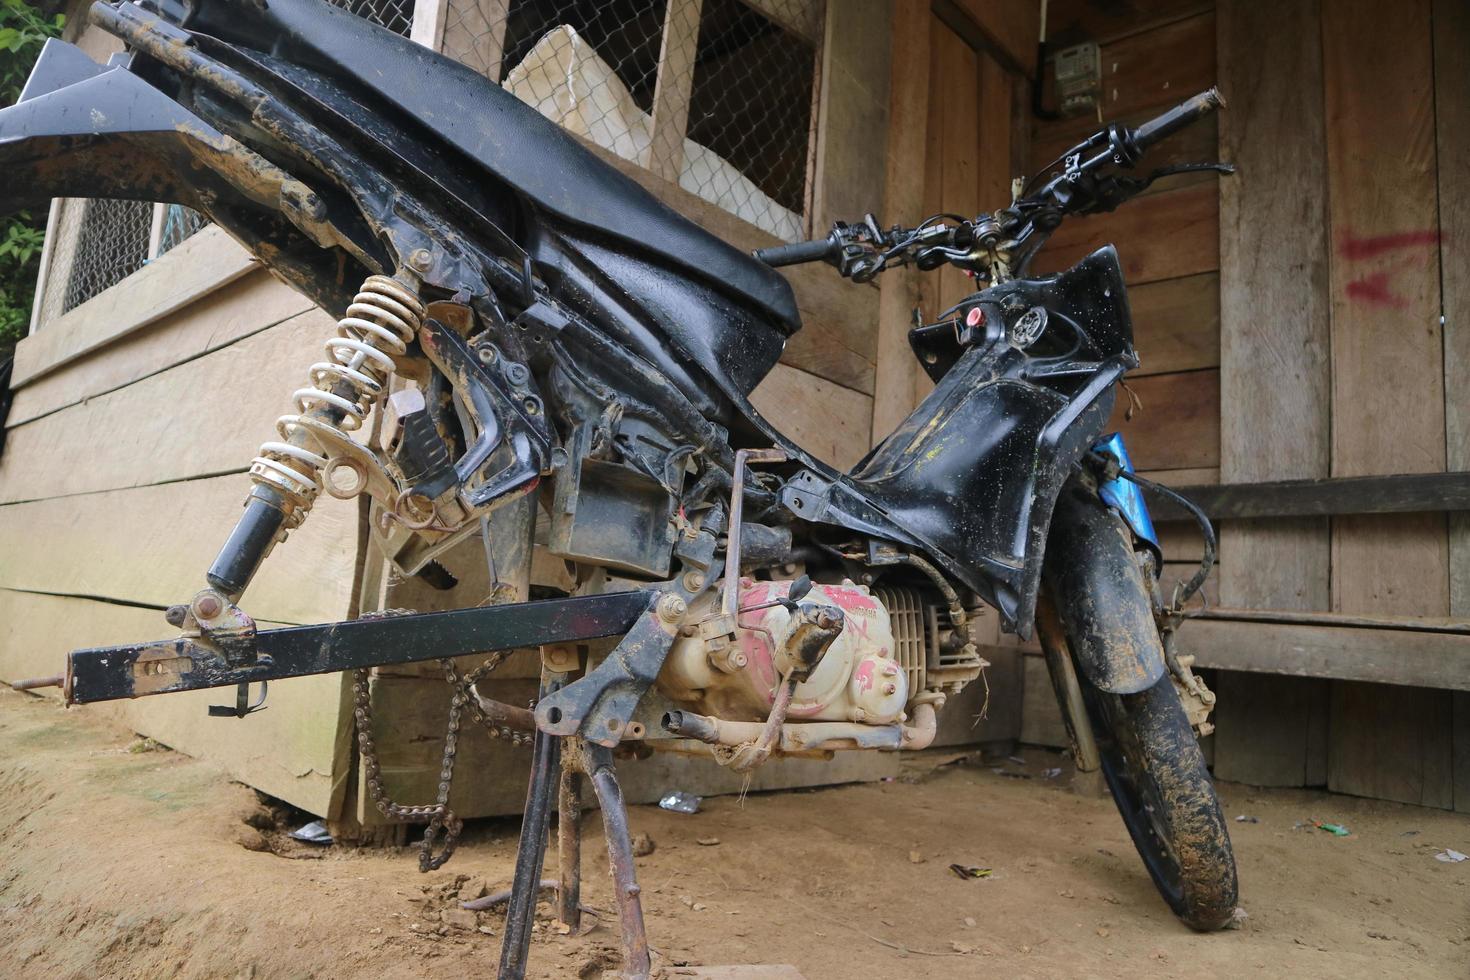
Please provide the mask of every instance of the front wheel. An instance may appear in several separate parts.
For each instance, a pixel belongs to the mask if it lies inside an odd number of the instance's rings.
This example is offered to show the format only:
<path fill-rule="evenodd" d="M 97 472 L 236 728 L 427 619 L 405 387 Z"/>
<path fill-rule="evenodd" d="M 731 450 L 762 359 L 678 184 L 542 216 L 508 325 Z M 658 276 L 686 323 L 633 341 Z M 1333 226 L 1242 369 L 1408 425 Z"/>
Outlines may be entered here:
<path fill-rule="evenodd" d="M 1232 846 L 1210 775 L 1171 678 L 1166 675 L 1144 692 L 1127 695 L 1108 694 L 1082 679 L 1083 696 L 1098 744 L 1103 774 L 1126 826 L 1157 889 L 1176 915 L 1192 928 L 1206 932 L 1229 924 L 1239 895 Z"/>
<path fill-rule="evenodd" d="M 1205 761 L 1169 672 L 1136 693 L 1112 693 L 1096 684 L 1072 652 L 1105 636 L 1113 657 L 1136 656 L 1138 645 L 1153 645 L 1162 657 L 1161 642 L 1152 621 L 1150 601 L 1129 530 L 1093 494 L 1075 484 L 1068 487 L 1055 515 L 1048 557 L 1047 587 L 1058 616 L 1058 630 L 1041 629 L 1042 638 L 1062 636 L 1069 650 L 1055 651 L 1073 664 L 1105 778 L 1125 824 L 1157 889 L 1176 915 L 1190 927 L 1206 932 L 1230 923 L 1238 898 L 1236 869 L 1228 831 Z"/>

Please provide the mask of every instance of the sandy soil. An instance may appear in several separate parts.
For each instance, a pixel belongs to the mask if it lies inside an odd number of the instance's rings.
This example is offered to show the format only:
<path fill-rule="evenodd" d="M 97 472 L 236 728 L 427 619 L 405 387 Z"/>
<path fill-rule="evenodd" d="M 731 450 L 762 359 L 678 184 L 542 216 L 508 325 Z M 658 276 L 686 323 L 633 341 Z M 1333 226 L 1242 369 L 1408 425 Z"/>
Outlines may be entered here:
<path fill-rule="evenodd" d="M 1470 975 L 1470 863 L 1440 863 L 1433 856 L 1443 846 L 1470 852 L 1470 820 L 1452 814 L 1315 793 L 1222 787 L 1229 814 L 1256 816 L 1258 823 L 1233 823 L 1246 919 L 1239 930 L 1198 937 L 1176 923 L 1153 893 L 1109 801 L 1071 792 L 1068 772 L 1045 778 L 1058 757 L 1027 749 L 1027 767 L 928 756 L 893 783 L 711 800 L 693 817 L 636 807 L 631 823 L 657 843 L 655 852 L 639 860 L 649 931 L 659 964 L 791 963 L 810 980 L 861 977 L 1350 977 Z M 419 876 L 413 852 L 310 847 L 283 840 L 254 794 L 204 764 L 168 751 L 139 751 L 138 740 L 37 698 L 0 689 L 0 977 L 458 977 L 493 974 L 503 922 L 496 912 L 447 926 L 458 892 L 503 887 L 513 867 L 515 821 L 477 822 L 448 868 Z M 544 913 L 533 953 L 534 977 L 616 977 L 616 924 L 610 918 L 583 937 L 559 936 Z M 588 840 L 584 902 L 601 909 L 612 907 L 600 836 Z M 1314 818 L 1339 821 L 1353 831 L 1346 839 L 1294 824 Z M 991 868 L 986 880 L 960 880 L 950 863 Z"/>

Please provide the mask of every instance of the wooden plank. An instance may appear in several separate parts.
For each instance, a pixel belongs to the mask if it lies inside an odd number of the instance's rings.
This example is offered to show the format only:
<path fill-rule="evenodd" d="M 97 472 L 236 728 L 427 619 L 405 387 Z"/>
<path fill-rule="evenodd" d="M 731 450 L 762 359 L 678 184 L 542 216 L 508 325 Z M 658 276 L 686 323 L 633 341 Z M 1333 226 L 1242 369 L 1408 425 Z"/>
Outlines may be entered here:
<path fill-rule="evenodd" d="M 343 774 L 337 760 L 347 716 L 341 710 L 342 674 L 331 674 L 291 679 L 270 685 L 269 709 L 242 720 L 207 719 L 206 706 L 226 701 L 233 692 L 199 691 L 107 704 L 90 705 L 74 710 L 110 717 L 181 752 L 212 761 L 241 781 L 317 815 L 329 815 Z M 84 599 L 30 594 L 0 589 L 0 677 L 15 678 L 56 672 L 68 650 L 168 635 L 158 611 Z"/>
<path fill-rule="evenodd" d="M 1457 691 L 1452 693 L 1452 716 L 1453 734 L 1452 738 L 1453 794 L 1454 808 L 1459 812 L 1470 813 L 1470 693 Z"/>
<path fill-rule="evenodd" d="M 835 220 L 860 221 L 866 212 L 886 214 L 883 168 L 875 166 L 875 147 L 885 146 L 889 112 L 890 6 L 887 0 L 844 0 L 828 8 L 822 56 L 813 197 L 812 226 L 814 234 L 823 234 Z"/>
<path fill-rule="evenodd" d="M 1065 270 L 1101 246 L 1112 242 L 1117 248 L 1129 286 L 1218 270 L 1220 259 L 1219 213 L 1215 186 L 1199 184 L 1137 198 L 1113 213 L 1065 220 L 1033 262 L 1033 271 L 1046 274 Z"/>
<path fill-rule="evenodd" d="M 1132 460 L 1139 470 L 1161 470 L 1217 466 L 1219 461 L 1219 371 L 1211 369 L 1145 377 L 1129 381 L 1141 404 L 1131 421 L 1125 417 L 1131 401 L 1124 392 L 1119 392 L 1107 430 L 1121 432 L 1125 437 Z"/>
<path fill-rule="evenodd" d="M 847 470 L 866 454 L 869 448 L 872 411 L 871 398 L 796 369 L 779 365 L 751 394 L 751 402 L 764 417 L 803 448 L 837 468 Z"/>
<path fill-rule="evenodd" d="M 1470 473 L 1434 473 L 1264 482 L 1259 483 L 1175 486 L 1211 518 L 1227 519 L 1364 514 L 1396 514 L 1470 510 Z M 1160 500 L 1155 510 L 1156 520 L 1183 520 L 1184 512 L 1167 501 Z"/>
<path fill-rule="evenodd" d="M 503 57 L 508 15 L 511 0 L 447 0 L 440 49 L 444 55 L 473 69 L 498 85 L 505 72 Z"/>
<path fill-rule="evenodd" d="M 792 284 L 803 323 L 802 329 L 789 340 L 781 356 L 782 362 L 864 393 L 872 393 L 877 325 L 877 287 L 847 283 L 826 265 L 790 266 L 781 271 Z M 583 139 L 582 145 L 605 162 L 626 174 L 664 203 L 744 252 L 781 243 L 776 237 L 652 173 Z"/>
<path fill-rule="evenodd" d="M 1036 0 L 956 0 L 956 6 L 974 23 L 989 42 L 1007 62 L 1028 77 L 1035 77 L 1037 48 L 1040 35 L 1040 3 Z"/>
<path fill-rule="evenodd" d="M 46 227 L 48 231 L 44 238 L 42 250 L 37 266 L 37 272 L 33 294 L 33 302 L 28 332 L 34 332 L 43 321 L 43 310 L 47 289 L 48 279 L 55 255 L 58 235 L 54 231 L 60 227 L 60 218 L 65 199 L 53 198 L 49 205 Z"/>
<path fill-rule="evenodd" d="M 205 585 L 204 575 L 238 517 L 250 484 L 243 474 L 0 506 L 0 587 L 62 595 L 91 596 L 163 607 L 186 600 Z M 292 624 L 332 621 L 346 616 L 358 555 L 358 505 L 322 495 L 306 522 L 273 551 L 247 593 L 245 607 L 255 617 Z M 153 630 L 159 635 L 168 635 L 160 614 Z"/>
<path fill-rule="evenodd" d="M 913 226 L 923 217 L 924 185 L 914 175 L 925 173 L 930 72 L 914 68 L 930 64 L 931 18 L 928 0 L 896 0 L 892 17 L 890 106 L 885 169 L 886 220 Z M 920 304 L 920 281 L 922 273 L 910 265 L 887 271 L 880 279 L 880 289 L 871 440 L 875 445 L 893 431 L 910 413 L 918 401 L 914 360 L 908 341 L 913 309 Z"/>
<path fill-rule="evenodd" d="M 412 8 L 412 20 L 410 38 L 413 42 L 437 52 L 442 46 L 450 0 L 416 0 Z"/>
<path fill-rule="evenodd" d="M 1446 633 L 1470 635 L 1470 619 L 1458 617 L 1429 617 L 1376 614 L 1372 615 L 1287 609 L 1266 609 L 1221 607 L 1199 611 L 1194 615 L 1200 618 L 1236 621 L 1323 626 L 1337 628 L 1366 629 L 1395 631 Z"/>
<path fill-rule="evenodd" d="M 1463 77 L 1463 54 L 1470 49 L 1470 6 L 1456 0 L 1435 0 L 1433 11 L 1438 191 L 1445 372 L 1447 465 L 1450 470 L 1470 470 L 1470 266 L 1465 259 L 1470 238 L 1470 90 Z M 1470 616 L 1470 515 L 1455 515 L 1450 518 L 1450 591 L 1452 612 Z M 1470 783 L 1462 794 L 1464 809 L 1470 809 Z M 1463 698 L 1458 704 L 1470 710 Z"/>
<path fill-rule="evenodd" d="M 1249 608 L 1325 609 L 1328 605 L 1329 524 L 1326 517 L 1306 519 L 1233 519 L 1217 529 L 1221 562 L 1221 598 L 1226 605 Z M 1193 501 L 1198 494 L 1186 493 Z"/>
<path fill-rule="evenodd" d="M 677 184 L 683 169 L 685 157 L 684 147 L 697 48 L 699 39 L 702 0 L 668 0 L 657 72 L 652 119 L 652 133 L 648 166 L 652 172 Z"/>
<path fill-rule="evenodd" d="M 1022 696 L 1020 741 L 1027 744 L 1066 749 L 1070 744 L 1065 725 L 1044 658 L 1039 653 L 1022 657 L 1024 674 Z"/>
<path fill-rule="evenodd" d="M 966 215 L 975 215 L 981 210 L 980 191 L 980 95 L 979 88 L 980 56 L 952 31 L 942 31 L 940 35 L 939 57 L 945 82 L 931 87 L 931 93 L 944 93 L 940 98 L 940 121 L 944 140 L 940 176 L 940 210 Z M 961 270 L 946 264 L 937 271 L 938 289 L 936 314 L 958 303 L 975 291 L 975 282 Z"/>
<path fill-rule="evenodd" d="M 216 225 L 204 229 L 126 279 L 52 321 L 17 345 L 12 380 L 13 387 L 20 387 L 74 359 L 98 349 L 177 310 L 255 268 L 255 259 Z"/>
<path fill-rule="evenodd" d="M 1449 612 L 1447 519 L 1443 514 L 1411 514 L 1346 516 L 1333 518 L 1332 565 L 1332 587 L 1333 609 L 1341 611 L 1391 612 L 1408 615 L 1443 616 Z"/>
<path fill-rule="evenodd" d="M 785 30 L 814 46 L 820 46 L 823 41 L 826 0 L 742 0 L 745 5 L 766 17 Z"/>
<path fill-rule="evenodd" d="M 982 51 L 978 56 L 977 163 L 977 211 L 993 211 L 1008 205 L 1012 199 L 1011 184 L 1014 174 L 1011 167 L 1012 149 L 1012 131 L 1013 76 L 995 59 Z"/>
<path fill-rule="evenodd" d="M 307 365 L 315 358 L 324 339 L 332 335 L 334 320 L 317 310 L 293 318 L 273 328 L 119 390 L 70 407 L 9 430 L 5 454 L 0 457 L 0 504 L 240 472 L 248 467 L 261 441 L 275 438 L 275 418 L 291 409 L 290 392 L 301 386 Z"/>
<path fill-rule="evenodd" d="M 261 269 L 250 273 L 205 296 L 194 303 L 87 356 L 33 381 L 16 392 L 6 423 L 10 428 L 76 403 L 109 392 L 222 347 L 314 308 L 311 302 Z"/>
<path fill-rule="evenodd" d="M 1321 679 L 1221 671 L 1214 682 L 1217 703 L 1213 720 L 1216 725 L 1214 775 L 1218 779 L 1264 786 L 1289 787 L 1320 785 L 1326 781 L 1326 751 L 1330 684 Z M 1190 628 L 1180 633 L 1181 641 L 1188 643 Z"/>
<path fill-rule="evenodd" d="M 1453 765 L 1450 733 L 1452 692 L 1339 681 L 1332 690 L 1332 749 L 1329 753 L 1328 786 L 1335 792 L 1447 809 L 1453 806 Z M 1371 727 L 1360 736 L 1343 725 L 1370 721 Z"/>
<path fill-rule="evenodd" d="M 1061 44 L 1067 36 L 1084 36 L 1104 45 L 1207 12 L 1216 6 L 1211 0 L 1110 0 L 1104 3 L 1097 0 L 1048 0 L 1046 28 L 1048 39 L 1057 38 Z"/>
<path fill-rule="evenodd" d="M 1207 11 L 1100 44 L 1102 71 L 1102 100 L 1098 111 L 1104 120 L 1150 116 L 1212 86 L 1216 80 L 1216 32 L 1214 11 Z M 1035 131 L 1038 143 L 1064 142 L 1068 145 L 1098 128 L 1098 117 L 1085 115 L 1054 122 L 1038 122 Z M 1049 18 L 1048 37 L 1056 37 L 1062 21 Z"/>
<path fill-rule="evenodd" d="M 1145 284 L 1129 289 L 1128 296 L 1134 323 L 1134 339 L 1142 365 L 1130 375 L 1135 377 L 1217 367 L 1221 364 L 1220 324 L 1220 278 L 1211 272 Z"/>
<path fill-rule="evenodd" d="M 1196 667 L 1296 676 L 1372 682 L 1376 684 L 1470 691 L 1470 634 L 1415 630 L 1398 630 L 1198 618 L 1191 620 L 1180 632 L 1181 651 L 1196 655 Z M 1353 740 L 1336 720 L 1341 716 L 1334 711 L 1333 738 Z"/>
<path fill-rule="evenodd" d="M 1430 0 L 1401 4 L 1390 22 L 1374 16 L 1377 9 L 1365 0 L 1346 0 L 1322 6 L 1327 151 L 1332 229 L 1332 475 L 1342 476 L 1443 471 L 1446 460 L 1442 337 L 1436 327 L 1440 311 Z M 1333 521 L 1332 608 L 1344 611 L 1442 615 L 1448 611 L 1448 558 L 1445 520 L 1436 514 L 1348 518 Z M 1334 748 L 1371 759 L 1365 744 L 1375 726 L 1371 716 L 1350 719 L 1334 715 Z M 1385 410 L 1385 394 L 1412 391 L 1413 397 L 1392 398 L 1393 410 Z M 1370 702 L 1333 700 L 1335 712 L 1343 703 L 1358 708 Z M 1339 728 L 1355 735 L 1338 739 Z"/>

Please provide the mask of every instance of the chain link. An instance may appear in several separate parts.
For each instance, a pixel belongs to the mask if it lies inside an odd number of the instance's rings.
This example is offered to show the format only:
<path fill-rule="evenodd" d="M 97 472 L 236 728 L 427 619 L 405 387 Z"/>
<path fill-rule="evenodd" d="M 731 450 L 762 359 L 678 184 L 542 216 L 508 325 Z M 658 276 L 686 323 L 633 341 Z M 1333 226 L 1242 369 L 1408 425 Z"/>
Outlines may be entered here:
<path fill-rule="evenodd" d="M 420 848 L 419 867 L 421 872 L 435 871 L 447 862 L 456 848 L 464 823 L 448 808 L 454 774 L 462 712 L 468 703 L 474 717 L 496 738 L 503 734 L 483 715 L 472 687 L 507 659 L 507 653 L 497 652 L 462 677 L 451 658 L 439 660 L 452 691 L 436 801 L 431 804 L 408 805 L 394 802 L 383 789 L 380 765 L 374 736 L 370 691 L 370 668 L 360 668 L 353 671 L 354 715 L 359 753 L 363 761 L 365 784 L 373 804 L 384 817 L 392 821 L 410 823 L 428 823 Z M 412 610 L 393 609 L 369 614 L 362 619 L 373 619 L 410 614 Z M 439 854 L 433 852 L 442 833 L 443 839 Z M 511 744 L 522 744 L 516 737 Z"/>

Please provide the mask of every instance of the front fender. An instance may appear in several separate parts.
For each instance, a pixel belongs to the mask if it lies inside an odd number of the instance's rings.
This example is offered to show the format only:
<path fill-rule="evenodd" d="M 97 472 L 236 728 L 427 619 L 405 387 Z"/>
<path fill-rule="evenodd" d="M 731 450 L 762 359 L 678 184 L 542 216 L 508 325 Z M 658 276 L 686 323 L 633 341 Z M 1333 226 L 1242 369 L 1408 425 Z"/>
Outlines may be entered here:
<path fill-rule="evenodd" d="M 1043 582 L 1053 600 L 1079 669 L 1096 688 L 1114 694 L 1134 694 L 1151 688 L 1164 674 L 1166 667 L 1161 639 L 1154 619 L 1143 569 L 1135 556 L 1132 530 L 1090 489 L 1074 478 L 1065 487 L 1054 510 L 1043 572 Z"/>

